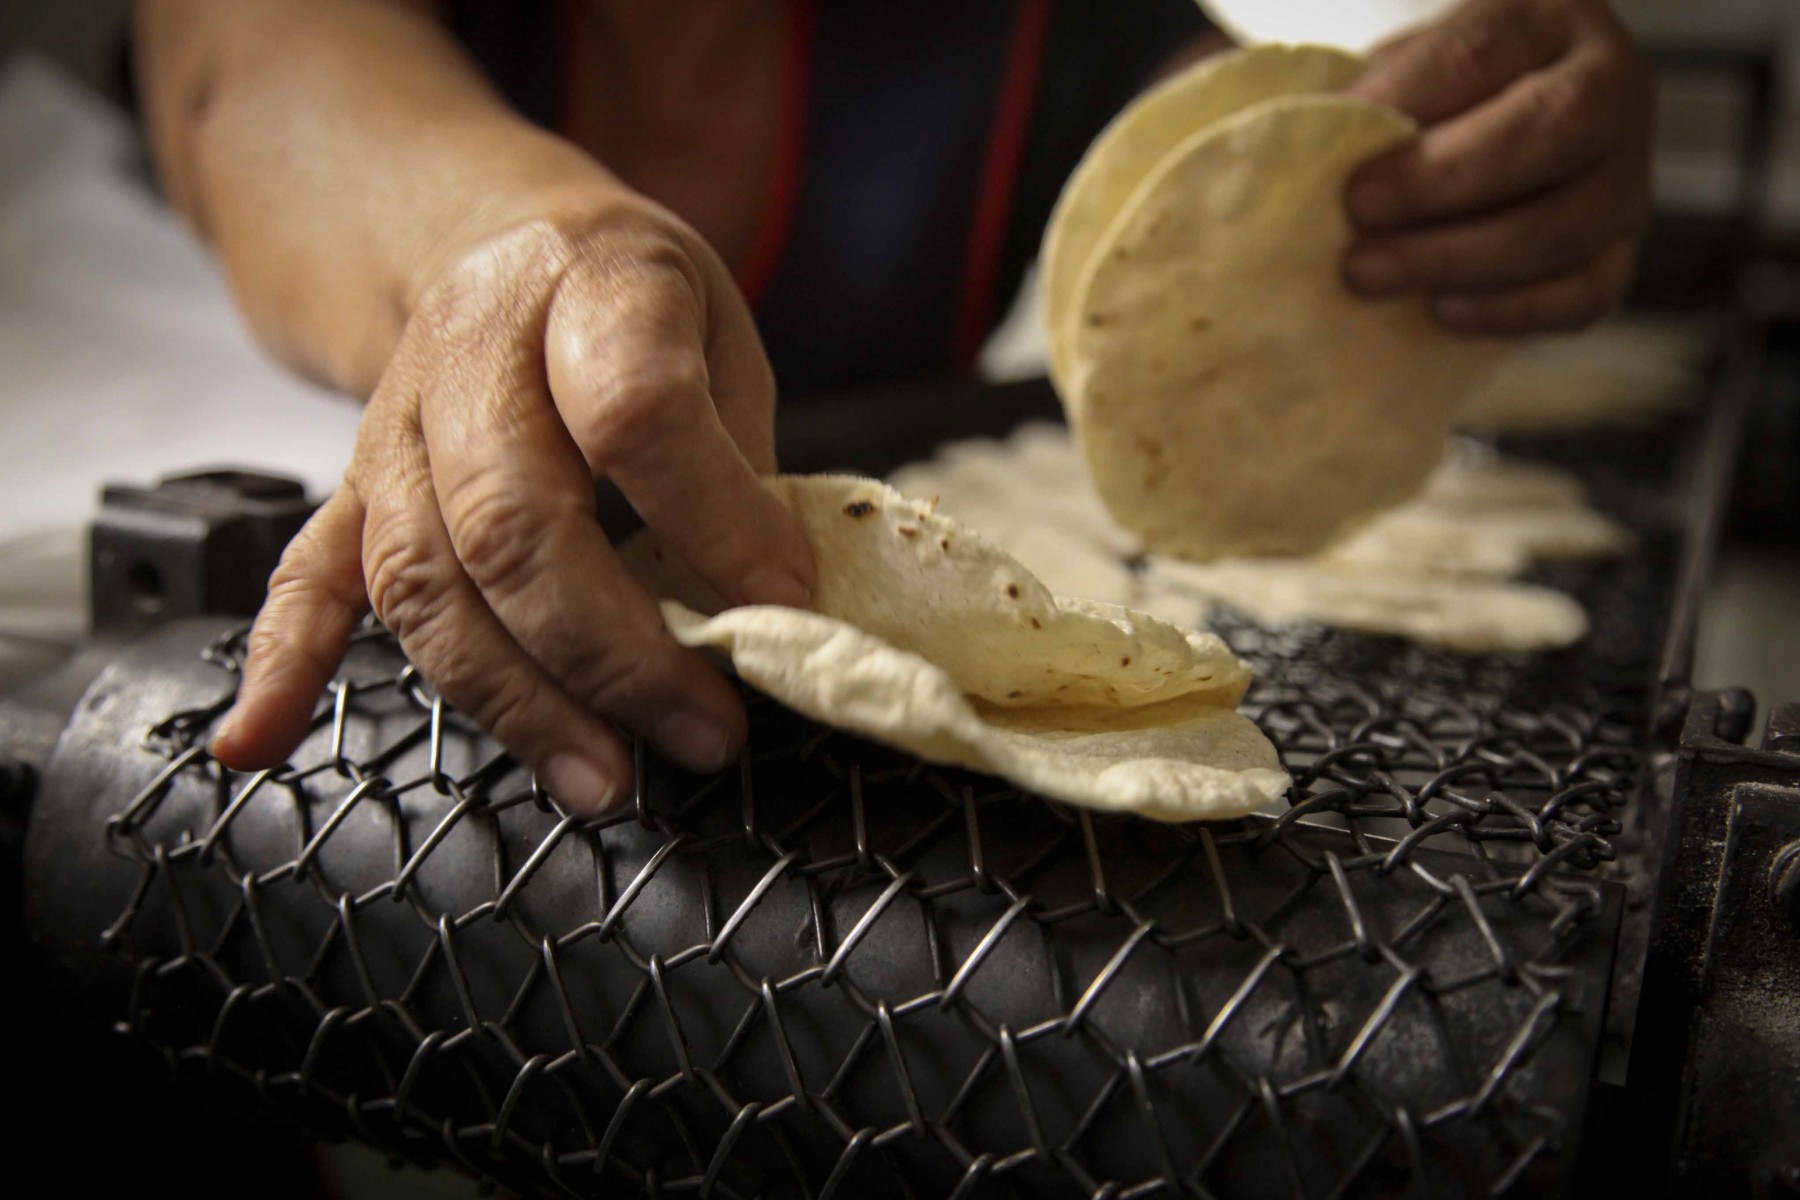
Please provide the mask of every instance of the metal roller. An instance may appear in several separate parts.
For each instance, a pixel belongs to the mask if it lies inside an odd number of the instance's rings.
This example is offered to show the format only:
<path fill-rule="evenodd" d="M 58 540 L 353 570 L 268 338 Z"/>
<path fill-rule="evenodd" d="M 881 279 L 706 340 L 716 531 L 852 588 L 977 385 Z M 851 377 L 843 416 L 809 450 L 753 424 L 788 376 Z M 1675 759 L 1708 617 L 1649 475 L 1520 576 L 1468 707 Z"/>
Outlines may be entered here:
<path fill-rule="evenodd" d="M 1180 827 L 1085 814 L 829 731 L 753 696 L 751 746 L 739 770 L 699 779 L 640 754 L 640 787 L 623 812 L 599 822 L 562 815 L 520 770 L 432 696 L 379 630 L 363 636 L 290 769 L 245 776 L 221 769 L 201 747 L 234 686 L 240 636 L 221 624 L 185 623 L 138 643 L 98 676 L 50 760 L 27 852 L 32 925 L 102 1013 L 207 1088 L 429 1161 L 450 1162 L 524 1193 L 766 1195 L 1476 1194 L 1565 1176 L 1597 1045 L 1620 903 L 1617 887 L 1548 868 L 1605 857 L 1604 816 L 1628 753 L 1554 726 L 1499 730 L 1461 766 L 1409 786 L 1431 728 L 1395 713 L 1409 734 L 1320 748 L 1307 716 L 1374 696 L 1262 701 L 1309 801 L 1281 819 Z M 1547 737 L 1563 741 L 1575 769 L 1553 807 L 1586 830 L 1500 864 L 1427 844 L 1510 824 L 1504 806 L 1467 799 L 1536 767 Z M 1370 828 L 1411 822 L 1416 836 L 1371 842 Z"/>

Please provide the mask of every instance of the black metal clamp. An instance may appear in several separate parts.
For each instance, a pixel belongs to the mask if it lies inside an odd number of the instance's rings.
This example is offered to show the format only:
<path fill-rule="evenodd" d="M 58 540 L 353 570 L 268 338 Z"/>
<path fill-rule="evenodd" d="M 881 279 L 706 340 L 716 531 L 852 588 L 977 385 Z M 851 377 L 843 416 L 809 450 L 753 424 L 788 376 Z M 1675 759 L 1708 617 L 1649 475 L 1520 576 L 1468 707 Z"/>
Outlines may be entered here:
<path fill-rule="evenodd" d="M 121 630 L 169 619 L 205 615 L 251 616 L 261 604 L 268 578 L 286 545 L 314 510 L 301 483 L 287 477 L 236 469 L 215 469 L 167 476 L 151 487 L 110 483 L 103 489 L 101 511 L 92 528 L 90 550 L 93 627 L 96 631 Z"/>

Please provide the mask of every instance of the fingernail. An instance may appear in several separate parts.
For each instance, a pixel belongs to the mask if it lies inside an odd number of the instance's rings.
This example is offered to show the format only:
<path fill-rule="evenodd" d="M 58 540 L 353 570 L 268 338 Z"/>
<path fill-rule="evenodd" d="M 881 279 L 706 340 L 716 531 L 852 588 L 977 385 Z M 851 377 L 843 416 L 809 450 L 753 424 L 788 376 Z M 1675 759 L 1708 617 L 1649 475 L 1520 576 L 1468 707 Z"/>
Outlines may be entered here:
<path fill-rule="evenodd" d="M 1397 255 L 1377 247 L 1364 247 L 1353 250 L 1345 260 L 1344 273 L 1347 281 L 1353 289 L 1366 295 L 1384 295 L 1400 291 L 1405 283 L 1404 267 Z"/>
<path fill-rule="evenodd" d="M 765 566 L 751 571 L 743 583 L 742 590 L 747 603 L 776 605 L 799 608 L 807 607 L 811 599 L 811 592 L 796 576 L 779 567 Z"/>
<path fill-rule="evenodd" d="M 731 757 L 729 750 L 730 739 L 725 726 L 708 713 L 695 709 L 679 709 L 663 718 L 653 732 L 652 739 L 663 753 L 689 769 L 701 773 L 712 773 L 724 767 Z"/>
<path fill-rule="evenodd" d="M 1463 325 L 1471 323 L 1478 319 L 1480 312 L 1480 303 L 1472 298 L 1452 296 L 1436 297 L 1431 304 L 1432 312 L 1440 322 L 1449 325 Z"/>
<path fill-rule="evenodd" d="M 233 707 L 224 716 L 214 730 L 208 742 L 208 752 L 217 756 L 218 748 L 223 746 L 229 754 L 231 743 L 235 738 L 240 721 L 237 708 Z"/>
<path fill-rule="evenodd" d="M 552 797 L 570 809 L 588 813 L 600 813 L 611 806 L 619 791 L 618 785 L 587 758 L 572 752 L 559 752 L 550 756 L 537 771 L 539 782 Z"/>
<path fill-rule="evenodd" d="M 1347 190 L 1345 200 L 1346 208 L 1353 220 L 1362 225 L 1378 225 L 1391 223 L 1399 216 L 1401 197 L 1398 189 L 1390 183 L 1379 180 L 1363 180 L 1355 183 Z"/>

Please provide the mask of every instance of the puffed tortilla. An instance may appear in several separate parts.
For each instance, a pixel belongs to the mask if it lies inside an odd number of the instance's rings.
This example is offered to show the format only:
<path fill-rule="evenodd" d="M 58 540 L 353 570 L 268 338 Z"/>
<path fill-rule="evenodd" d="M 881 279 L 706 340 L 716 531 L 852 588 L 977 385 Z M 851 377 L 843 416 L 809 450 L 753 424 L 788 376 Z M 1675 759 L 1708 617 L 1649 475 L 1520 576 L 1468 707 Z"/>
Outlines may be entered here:
<path fill-rule="evenodd" d="M 1249 668 L 1214 635 L 1185 630 L 1117 606 L 1055 595 L 1013 558 L 978 533 L 934 511 L 932 502 L 912 499 L 875 480 L 846 476 L 786 476 L 767 481 L 770 488 L 800 520 L 814 551 L 818 572 L 811 608 L 938 665 L 968 694 L 997 706 L 1139 706 L 1206 692 L 1234 705 L 1249 682 Z"/>
<path fill-rule="evenodd" d="M 1260 102 L 1280 96 L 1336 91 L 1351 81 L 1363 65 L 1359 57 L 1330 47 L 1270 45 L 1211 56 L 1142 94 L 1118 114 L 1096 138 L 1064 186 L 1050 218 L 1040 256 L 1042 293 L 1049 346 L 1051 378 L 1063 389 L 1069 377 L 1076 289 L 1087 263 L 1106 230 L 1164 157 L 1190 135 L 1212 122 Z"/>
<path fill-rule="evenodd" d="M 829 724 L 937 762 L 1000 774 L 1025 788 L 1078 805 L 1178 820 L 1240 816 L 1279 799 L 1289 784 L 1273 745 L 1236 709 L 1251 672 L 1216 635 L 1183 629 L 1120 606 L 1055 595 L 1017 561 L 980 535 L 878 481 L 846 476 L 788 476 L 764 482 L 799 519 L 814 553 L 818 574 L 810 609 L 750 605 L 716 612 L 717 601 L 680 563 L 644 539 L 626 549 L 626 560 L 661 595 L 668 628 L 686 645 L 722 650 L 742 678 L 790 707 Z"/>
<path fill-rule="evenodd" d="M 1066 408 L 1099 494 L 1115 517 L 1154 551 L 1195 559 L 1313 553 L 1372 513 L 1414 494 L 1438 459 L 1460 399 L 1495 354 L 1488 343 L 1450 333 L 1432 321 L 1421 297 L 1369 300 L 1351 294 L 1339 279 L 1340 263 L 1353 237 L 1340 193 L 1357 165 L 1412 138 L 1415 123 L 1393 110 L 1340 96 L 1307 95 L 1268 100 L 1210 125 L 1169 153 L 1137 190 L 1092 255 L 1080 284 Z"/>
<path fill-rule="evenodd" d="M 1245 815 L 1281 799 L 1290 783 L 1274 748 L 1254 723 L 1231 708 L 1184 699 L 1134 708 L 1001 707 L 970 699 L 946 670 L 839 620 L 810 611 L 770 606 L 735 607 L 708 619 L 674 601 L 664 601 L 664 616 L 675 637 L 686 645 L 723 650 L 740 676 L 775 699 L 819 721 L 937 762 L 995 774 L 1045 796 L 1097 810 L 1130 811 L 1159 820 L 1225 819 Z"/>

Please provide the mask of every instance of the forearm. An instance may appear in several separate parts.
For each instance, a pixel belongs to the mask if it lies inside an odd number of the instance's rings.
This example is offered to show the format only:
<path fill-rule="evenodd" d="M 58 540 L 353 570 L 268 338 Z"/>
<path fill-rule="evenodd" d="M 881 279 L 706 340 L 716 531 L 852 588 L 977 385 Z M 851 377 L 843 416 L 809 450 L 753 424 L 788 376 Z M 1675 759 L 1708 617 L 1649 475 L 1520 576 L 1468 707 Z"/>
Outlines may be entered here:
<path fill-rule="evenodd" d="M 271 351 L 302 370 L 363 396 L 373 388 L 421 291 L 449 260 L 498 230 L 592 200 L 618 184 L 588 155 L 513 115 L 422 3 L 372 0 L 141 0 L 139 19 L 140 64 L 152 141 L 169 197 L 219 253 L 246 318 Z"/>

